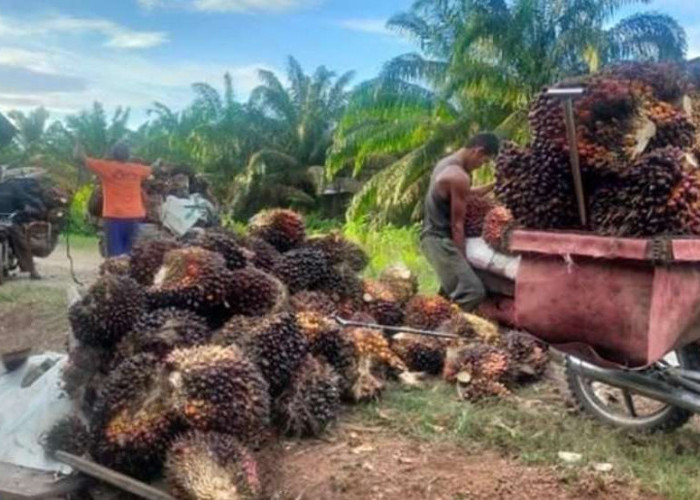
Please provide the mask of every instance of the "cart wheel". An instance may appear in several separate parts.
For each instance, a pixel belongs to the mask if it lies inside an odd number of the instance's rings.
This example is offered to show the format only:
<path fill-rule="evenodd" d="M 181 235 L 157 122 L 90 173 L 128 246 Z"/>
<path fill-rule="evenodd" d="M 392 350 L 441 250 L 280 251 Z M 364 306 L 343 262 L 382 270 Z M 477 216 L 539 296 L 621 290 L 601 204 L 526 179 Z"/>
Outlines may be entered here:
<path fill-rule="evenodd" d="M 692 412 L 645 397 L 628 390 L 609 385 L 581 376 L 569 366 L 569 360 L 567 356 L 566 373 L 569 388 L 579 409 L 608 424 L 643 432 L 670 432 L 682 426 L 693 416 Z M 700 370 L 700 346 L 693 344 L 668 354 L 664 360 L 668 364 L 691 370 Z"/>

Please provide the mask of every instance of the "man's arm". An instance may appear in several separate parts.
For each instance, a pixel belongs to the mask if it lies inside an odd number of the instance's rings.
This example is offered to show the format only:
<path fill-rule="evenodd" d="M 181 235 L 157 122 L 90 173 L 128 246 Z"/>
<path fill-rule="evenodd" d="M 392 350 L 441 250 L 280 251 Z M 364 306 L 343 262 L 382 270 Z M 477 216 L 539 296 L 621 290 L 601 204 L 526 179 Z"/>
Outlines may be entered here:
<path fill-rule="evenodd" d="M 492 192 L 495 187 L 495 182 L 492 182 L 492 183 L 482 186 L 476 188 L 472 188 L 471 191 L 473 193 L 480 196 L 484 196 Z"/>
<path fill-rule="evenodd" d="M 460 254 L 466 259 L 465 234 L 464 224 L 466 213 L 466 201 L 470 188 L 470 183 L 466 175 L 463 179 L 458 177 L 450 179 L 450 215 L 452 239 Z"/>

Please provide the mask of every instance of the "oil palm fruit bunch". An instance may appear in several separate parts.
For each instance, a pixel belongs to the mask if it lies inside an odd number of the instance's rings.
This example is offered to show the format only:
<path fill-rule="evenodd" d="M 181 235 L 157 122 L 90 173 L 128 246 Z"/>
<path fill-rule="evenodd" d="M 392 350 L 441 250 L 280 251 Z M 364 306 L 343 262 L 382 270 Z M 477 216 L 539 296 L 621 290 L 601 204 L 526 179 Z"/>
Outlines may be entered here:
<path fill-rule="evenodd" d="M 388 340 L 383 336 L 381 331 L 375 329 L 365 328 L 353 328 L 349 332 L 355 347 L 358 358 L 368 358 L 374 361 L 373 365 L 382 370 L 387 369 L 393 372 L 403 373 L 408 371 L 408 367 L 401 359 L 391 348 Z"/>
<path fill-rule="evenodd" d="M 697 235 L 700 234 L 700 170 L 685 170 L 681 181 L 672 192 L 671 197 L 668 203 L 668 207 L 675 215 L 675 220 L 679 234 Z"/>
<path fill-rule="evenodd" d="M 79 341 L 91 346 L 108 349 L 115 345 L 131 328 L 134 323 L 146 310 L 146 296 L 141 286 L 129 277 L 108 274 L 99 278 L 90 288 L 85 296 L 71 307 L 69 313 L 69 318 L 74 335 Z"/>
<path fill-rule="evenodd" d="M 309 344 L 309 350 L 312 355 L 329 364 L 339 376 L 339 387 L 343 396 L 348 396 L 357 376 L 357 354 L 353 338 L 347 334 L 332 320 L 318 313 L 312 312 L 301 312 L 296 315 L 297 321 L 302 332 L 306 337 Z"/>
<path fill-rule="evenodd" d="M 446 321 L 438 327 L 438 331 L 459 336 L 467 340 L 476 341 L 481 343 L 496 344 L 500 343 L 500 334 L 497 324 L 490 321 L 479 316 L 467 313 L 461 311 L 457 311 Z"/>
<path fill-rule="evenodd" d="M 400 304 L 404 305 L 410 301 L 418 292 L 419 285 L 417 276 L 405 266 L 401 265 L 395 265 L 389 267 L 382 271 L 379 277 L 379 283 L 388 289 L 394 297 Z"/>
<path fill-rule="evenodd" d="M 437 339 L 425 337 L 413 334 L 400 333 L 392 338 L 391 348 L 402 360 L 411 371 L 424 372 L 430 375 L 440 375 L 443 371 L 446 352 L 446 342 Z"/>
<path fill-rule="evenodd" d="M 163 368 L 154 355 L 142 354 L 126 360 L 110 373 L 99 394 L 91 421 L 92 439 L 90 453 L 98 463 L 140 479 L 149 479 L 155 476 L 161 471 L 167 448 L 170 441 L 179 428 L 178 419 L 170 402 L 170 394 L 164 381 Z"/>
<path fill-rule="evenodd" d="M 482 237 L 487 244 L 496 250 L 503 251 L 507 249 L 507 245 L 506 238 L 508 233 L 515 225 L 511 212 L 505 206 L 495 206 L 486 216 L 483 228 Z"/>
<path fill-rule="evenodd" d="M 671 146 L 682 148 L 690 148 L 695 144 L 696 132 L 696 126 L 691 119 L 691 117 L 667 103 L 662 102 L 658 102 L 651 106 L 649 113 L 650 118 L 655 124 L 658 130 L 649 145 L 650 150 Z"/>
<path fill-rule="evenodd" d="M 287 302 L 287 289 L 281 281 L 272 275 L 252 267 L 248 267 L 231 272 L 229 280 L 229 290 L 226 299 L 230 313 L 254 316 L 259 316 L 279 311 Z"/>
<path fill-rule="evenodd" d="M 403 308 L 389 288 L 378 281 L 367 279 L 363 281 L 363 297 L 364 305 L 363 310 L 373 317 L 376 323 L 388 326 L 394 326 L 399 325 L 403 322 L 404 314 Z"/>
<path fill-rule="evenodd" d="M 180 248 L 181 244 L 174 240 L 166 239 L 151 239 L 138 242 L 134 245 L 131 254 L 131 262 L 130 267 L 131 277 L 141 284 L 147 286 L 152 285 L 154 277 L 163 264 L 163 260 L 166 254 L 172 250 Z"/>
<path fill-rule="evenodd" d="M 340 408 L 340 378 L 327 363 L 317 360 L 312 355 L 308 355 L 294 374 L 290 384 L 276 400 L 274 406 L 274 411 L 276 424 L 285 434 L 302 437 L 317 437 L 325 430 L 328 425 L 336 419 Z"/>
<path fill-rule="evenodd" d="M 263 239 L 256 237 L 246 237 L 243 241 L 246 248 L 254 254 L 250 259 L 251 264 L 258 269 L 268 272 L 274 272 L 275 269 L 281 257 L 281 253 L 272 245 Z"/>
<path fill-rule="evenodd" d="M 233 436 L 221 433 L 194 431 L 179 436 L 172 444 L 167 454 L 166 468 L 166 480 L 176 497 L 183 500 L 222 500 L 226 499 L 237 500 L 253 500 L 261 497 L 262 490 L 256 460 L 250 451 Z"/>
<path fill-rule="evenodd" d="M 227 300 L 231 283 L 231 272 L 227 269 L 224 258 L 220 254 L 197 247 L 189 247 L 168 252 L 164 259 L 163 266 L 159 271 L 153 285 L 148 289 L 149 301 L 154 308 L 173 307 L 188 309 L 206 316 L 211 316 L 227 308 Z"/>
<path fill-rule="evenodd" d="M 524 150 L 512 145 L 506 145 L 498 158 L 496 168 L 496 187 L 495 191 L 497 199 L 509 209 L 517 222 L 525 227 L 534 229 L 575 228 L 579 225 L 578 216 L 568 155 L 564 149 L 550 144 L 544 144 L 532 149 Z"/>
<path fill-rule="evenodd" d="M 290 304 L 292 311 L 297 313 L 302 312 L 313 312 L 328 316 L 332 316 L 336 310 L 336 305 L 326 293 L 319 291 L 302 291 L 297 293 L 290 298 Z"/>
<path fill-rule="evenodd" d="M 163 360 L 174 348 L 191 347 L 204 344 L 209 340 L 211 333 L 205 319 L 191 311 L 173 308 L 164 308 L 149 312 L 140 317 L 133 326 L 132 330 L 123 338 L 117 346 L 117 358 L 122 360 L 140 353 L 151 353 Z"/>
<path fill-rule="evenodd" d="M 450 319 L 453 313 L 453 305 L 446 299 L 437 295 L 428 296 L 424 295 L 417 295 L 410 300 L 406 306 L 405 322 L 407 326 L 418 329 L 427 330 L 435 330 L 446 321 Z"/>
<path fill-rule="evenodd" d="M 265 210 L 255 215 L 249 222 L 249 232 L 251 236 L 261 238 L 271 244 L 280 252 L 284 253 L 302 244 L 306 237 L 305 224 L 302 216 L 294 211 L 283 209 L 272 209 Z"/>
<path fill-rule="evenodd" d="M 343 236 L 339 232 L 335 231 L 329 234 L 311 237 L 305 242 L 304 246 L 308 248 L 313 248 L 321 251 L 326 257 L 329 264 L 334 266 L 339 265 L 346 265 L 351 268 L 354 272 L 359 273 L 363 271 L 367 266 L 369 262 L 369 257 L 365 251 L 358 245 Z"/>
<path fill-rule="evenodd" d="M 549 362 L 549 358 L 548 351 L 545 345 L 528 335 L 517 331 L 508 331 L 503 334 L 500 345 L 508 354 L 511 360 L 508 372 L 508 377 L 512 382 L 522 383 L 540 378 L 544 374 Z"/>
<path fill-rule="evenodd" d="M 674 211 L 668 206 L 675 189 L 682 181 L 685 156 L 682 150 L 675 148 L 662 148 L 654 151 L 642 157 L 620 177 L 595 191 L 591 199 L 591 219 L 594 230 L 602 234 L 622 236 L 649 236 L 675 231 Z"/>
<path fill-rule="evenodd" d="M 288 252 L 283 255 L 278 264 L 275 273 L 287 286 L 292 294 L 304 290 L 309 290 L 319 287 L 329 277 L 330 267 L 326 257 L 322 251 L 311 248 L 300 248 Z"/>
<path fill-rule="evenodd" d="M 484 220 L 488 212 L 495 206 L 494 202 L 482 195 L 471 194 L 465 199 L 466 207 L 466 211 L 464 224 L 465 232 L 465 237 L 480 237 L 483 229 Z"/>
<path fill-rule="evenodd" d="M 486 397 L 506 396 L 509 392 L 505 384 L 511 361 L 508 353 L 504 350 L 494 346 L 477 343 L 467 345 L 448 350 L 443 376 L 447 381 L 456 383 L 461 398 L 471 401 L 476 401 Z"/>
<path fill-rule="evenodd" d="M 112 257 L 107 259 L 100 265 L 99 270 L 100 277 L 108 274 L 126 276 L 130 275 L 130 256 L 120 256 L 118 257 Z"/>
<path fill-rule="evenodd" d="M 198 430 L 223 432 L 237 436 L 240 440 L 252 440 L 269 424 L 270 410 L 270 402 L 267 383 L 255 364 L 235 345 L 228 346 L 206 345 L 191 348 L 174 350 L 167 358 L 168 377 L 177 414 L 191 427 Z"/>
<path fill-rule="evenodd" d="M 361 307 L 363 302 L 363 282 L 349 266 L 336 266 L 329 269 L 328 273 L 324 280 L 317 286 L 317 290 L 324 292 L 341 308 L 346 316 L 348 312 L 353 312 Z"/>
<path fill-rule="evenodd" d="M 86 454 L 88 450 L 90 442 L 90 435 L 84 423 L 77 416 L 67 416 L 55 423 L 46 435 L 42 436 L 42 445 L 49 456 L 53 456 L 56 451 L 62 451 L 79 456 Z"/>
<path fill-rule="evenodd" d="M 679 65 L 672 63 L 629 62 L 610 66 L 601 73 L 619 80 L 627 80 L 641 83 L 650 91 L 654 98 L 665 102 L 674 103 L 690 91 L 690 83 L 688 77 Z"/>
<path fill-rule="evenodd" d="M 236 317 L 232 318 L 215 336 L 214 341 L 225 344 L 234 341 L 259 368 L 269 384 L 270 392 L 274 397 L 280 394 L 288 385 L 293 375 L 305 358 L 309 348 L 309 343 L 301 331 L 294 315 L 284 312 L 257 318 L 253 321 L 242 322 Z"/>
<path fill-rule="evenodd" d="M 562 148 L 566 147 L 566 130 L 563 111 L 561 104 L 558 100 L 548 95 L 543 90 L 536 98 L 529 111 L 529 121 L 534 145 L 549 144 Z"/>
<path fill-rule="evenodd" d="M 247 257 L 249 252 L 240 244 L 240 240 L 238 236 L 223 229 L 205 229 L 194 234 L 194 236 L 188 241 L 188 245 L 202 248 L 210 251 L 219 253 L 224 257 L 227 267 L 232 270 L 240 269 L 246 266 L 248 262 Z"/>

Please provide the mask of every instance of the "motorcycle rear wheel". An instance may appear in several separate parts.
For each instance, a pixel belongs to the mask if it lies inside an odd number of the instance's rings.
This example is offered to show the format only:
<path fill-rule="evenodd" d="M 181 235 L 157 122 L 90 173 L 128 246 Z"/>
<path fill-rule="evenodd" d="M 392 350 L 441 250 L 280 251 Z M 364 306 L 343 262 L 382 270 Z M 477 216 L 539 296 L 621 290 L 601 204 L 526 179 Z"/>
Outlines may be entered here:
<path fill-rule="evenodd" d="M 683 426 L 694 415 L 690 411 L 646 398 L 628 390 L 615 387 L 584 377 L 571 368 L 568 356 L 566 366 L 566 373 L 569 389 L 578 407 L 582 411 L 607 424 L 631 430 L 650 433 L 657 432 L 669 432 Z M 669 354 L 664 360 L 670 364 L 690 370 L 700 370 L 700 346 L 692 344 Z"/>

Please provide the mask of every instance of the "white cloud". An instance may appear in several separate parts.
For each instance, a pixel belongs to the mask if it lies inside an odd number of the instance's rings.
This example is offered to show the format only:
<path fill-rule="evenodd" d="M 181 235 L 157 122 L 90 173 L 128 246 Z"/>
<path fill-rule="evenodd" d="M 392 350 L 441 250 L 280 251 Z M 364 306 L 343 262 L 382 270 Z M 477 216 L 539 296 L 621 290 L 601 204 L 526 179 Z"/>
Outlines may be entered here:
<path fill-rule="evenodd" d="M 187 9 L 204 12 L 238 12 L 265 11 L 283 11 L 306 7 L 316 4 L 323 0 L 138 0 L 138 3 L 144 8 L 150 10 L 156 8 L 176 8 Z"/>
<path fill-rule="evenodd" d="M 344 20 L 338 23 L 341 26 L 347 29 L 374 34 L 378 34 L 390 36 L 395 36 L 395 34 L 388 29 L 386 25 L 387 21 L 384 19 L 378 19 L 367 18 L 363 19 L 350 19 Z"/>
<path fill-rule="evenodd" d="M 236 95 L 244 100 L 258 83 L 258 69 L 275 69 L 262 63 L 236 64 L 218 63 L 186 59 L 164 61 L 147 52 L 115 49 L 144 47 L 156 42 L 147 36 L 148 32 L 135 32 L 105 20 L 76 18 L 61 16 L 41 19 L 32 25 L 19 19 L 0 17 L 0 110 L 27 109 L 41 105 L 47 107 L 56 118 L 86 108 L 94 101 L 100 101 L 110 109 L 120 105 L 132 107 L 132 125 L 136 125 L 146 119 L 146 111 L 155 100 L 177 109 L 186 106 L 193 98 L 191 84 L 198 81 L 207 82 L 221 89 L 224 72 L 229 71 L 232 76 Z M 103 44 L 109 48 L 96 50 L 93 42 L 96 35 L 105 37 Z M 15 36 L 19 31 L 24 36 Z"/>
<path fill-rule="evenodd" d="M 54 34 L 76 35 L 87 34 L 96 34 L 104 37 L 104 45 L 108 47 L 128 49 L 141 49 L 153 47 L 168 42 L 168 33 L 157 31 L 140 31 L 131 29 L 108 20 L 91 18 L 81 18 L 69 16 L 51 16 L 31 22 L 0 17 L 0 36 L 23 37 L 29 37 L 44 36 Z"/>
<path fill-rule="evenodd" d="M 695 58 L 700 57 L 700 25 L 695 25 L 686 28 L 686 31 L 688 39 L 688 58 Z"/>

